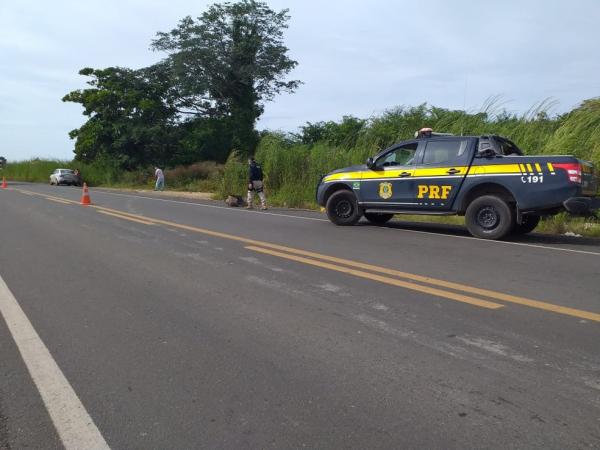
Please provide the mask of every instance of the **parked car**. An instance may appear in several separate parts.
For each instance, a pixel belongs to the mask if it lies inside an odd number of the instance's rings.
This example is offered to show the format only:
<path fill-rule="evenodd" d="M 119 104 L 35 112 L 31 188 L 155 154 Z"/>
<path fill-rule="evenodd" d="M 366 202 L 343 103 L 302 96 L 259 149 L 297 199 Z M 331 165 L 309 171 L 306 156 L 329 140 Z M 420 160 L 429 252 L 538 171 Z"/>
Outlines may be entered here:
<path fill-rule="evenodd" d="M 63 184 L 67 185 L 80 186 L 82 185 L 81 178 L 80 176 L 76 174 L 73 170 L 69 169 L 56 169 L 50 176 L 50 185 L 55 185 L 57 186 Z"/>

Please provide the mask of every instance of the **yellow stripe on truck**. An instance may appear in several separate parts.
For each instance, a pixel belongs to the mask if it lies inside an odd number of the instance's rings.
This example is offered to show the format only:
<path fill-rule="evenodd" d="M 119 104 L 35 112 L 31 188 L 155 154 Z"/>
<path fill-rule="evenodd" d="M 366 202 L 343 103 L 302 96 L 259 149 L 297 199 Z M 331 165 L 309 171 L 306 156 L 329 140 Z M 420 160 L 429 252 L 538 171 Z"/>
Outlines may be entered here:
<path fill-rule="evenodd" d="M 465 175 L 468 169 L 468 167 L 449 166 L 447 167 L 425 168 L 421 168 L 415 169 L 415 177 L 427 177 L 457 175 Z M 458 171 L 450 175 L 447 171 L 451 169 L 455 169 Z"/>
<path fill-rule="evenodd" d="M 484 173 L 489 174 L 515 173 L 516 174 L 521 173 L 521 169 L 520 169 L 518 164 L 498 164 L 494 165 L 479 166 L 484 168 Z"/>
<path fill-rule="evenodd" d="M 326 176 L 323 180 L 324 182 L 340 180 L 354 180 L 361 179 L 362 175 L 362 172 L 346 172 L 344 173 L 337 173 L 330 175 Z"/>
<path fill-rule="evenodd" d="M 455 166 L 424 168 L 402 168 L 391 170 L 381 170 L 377 171 L 373 170 L 357 171 L 337 173 L 326 176 L 323 180 L 324 182 L 341 181 L 347 181 L 390 178 L 400 178 L 400 174 L 408 172 L 414 177 L 439 177 L 490 174 L 513 174 L 528 173 L 527 168 L 522 164 L 489 164 L 491 165 L 463 166 Z M 456 173 L 447 173 L 451 169 L 455 169 Z M 539 168 L 540 173 L 542 168 Z"/>

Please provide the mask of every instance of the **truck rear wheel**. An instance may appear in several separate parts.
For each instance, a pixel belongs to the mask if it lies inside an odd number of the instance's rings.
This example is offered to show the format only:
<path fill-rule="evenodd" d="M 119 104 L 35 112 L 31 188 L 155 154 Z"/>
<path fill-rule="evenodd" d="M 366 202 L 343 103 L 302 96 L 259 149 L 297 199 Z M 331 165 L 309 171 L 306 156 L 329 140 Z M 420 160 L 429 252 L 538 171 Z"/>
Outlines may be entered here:
<path fill-rule="evenodd" d="M 381 213 L 365 213 L 364 216 L 368 221 L 376 225 L 382 225 L 386 223 L 393 218 L 393 214 Z"/>
<path fill-rule="evenodd" d="M 326 208 L 327 216 L 332 223 L 343 226 L 348 226 L 356 224 L 362 215 L 355 196 L 353 192 L 346 190 L 340 190 L 331 195 L 327 201 Z"/>
<path fill-rule="evenodd" d="M 516 224 L 512 232 L 515 234 L 526 234 L 533 231 L 539 223 L 541 219 L 541 217 L 537 215 L 523 215 L 521 224 Z"/>
<path fill-rule="evenodd" d="M 465 218 L 466 225 L 470 233 L 476 237 L 486 239 L 500 239 L 507 235 L 513 228 L 515 223 L 513 210 L 505 201 L 498 197 L 493 195 L 487 195 L 475 199 L 468 206 L 466 211 Z"/>

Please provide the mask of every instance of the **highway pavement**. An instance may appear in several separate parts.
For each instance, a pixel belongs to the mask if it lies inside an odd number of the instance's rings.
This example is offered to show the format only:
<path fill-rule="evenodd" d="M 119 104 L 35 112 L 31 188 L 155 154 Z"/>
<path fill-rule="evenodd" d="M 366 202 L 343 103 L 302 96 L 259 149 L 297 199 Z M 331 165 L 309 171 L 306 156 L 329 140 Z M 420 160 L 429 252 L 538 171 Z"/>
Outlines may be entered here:
<path fill-rule="evenodd" d="M 335 227 L 322 213 L 281 209 L 250 211 L 209 202 L 91 188 L 92 206 L 79 206 L 80 189 L 12 182 L 0 197 L 0 449 L 40 448 L 187 449 L 290 448 L 565 449 L 600 448 L 600 240 L 534 234 L 499 243 L 471 238 L 461 227 L 410 224 L 398 220 L 380 228 L 363 222 L 353 227 Z"/>

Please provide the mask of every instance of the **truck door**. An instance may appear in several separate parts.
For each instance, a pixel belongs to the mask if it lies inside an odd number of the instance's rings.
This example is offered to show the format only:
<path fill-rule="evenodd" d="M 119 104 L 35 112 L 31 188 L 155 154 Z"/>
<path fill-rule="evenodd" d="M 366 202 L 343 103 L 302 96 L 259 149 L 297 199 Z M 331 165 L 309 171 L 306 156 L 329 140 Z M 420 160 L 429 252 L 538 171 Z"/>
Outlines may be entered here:
<path fill-rule="evenodd" d="M 360 197 L 361 203 L 365 206 L 386 209 L 412 208 L 416 202 L 413 195 L 414 187 L 413 175 L 417 156 L 418 142 L 410 142 L 397 147 L 391 148 L 388 152 L 381 155 L 376 159 L 374 168 L 363 172 L 361 180 Z"/>
<path fill-rule="evenodd" d="M 450 210 L 467 173 L 471 162 L 473 151 L 473 139 L 452 137 L 453 138 L 434 138 L 425 140 L 421 159 L 414 171 L 414 189 L 412 194 L 417 204 L 415 209 L 433 211 L 445 211 Z"/>

